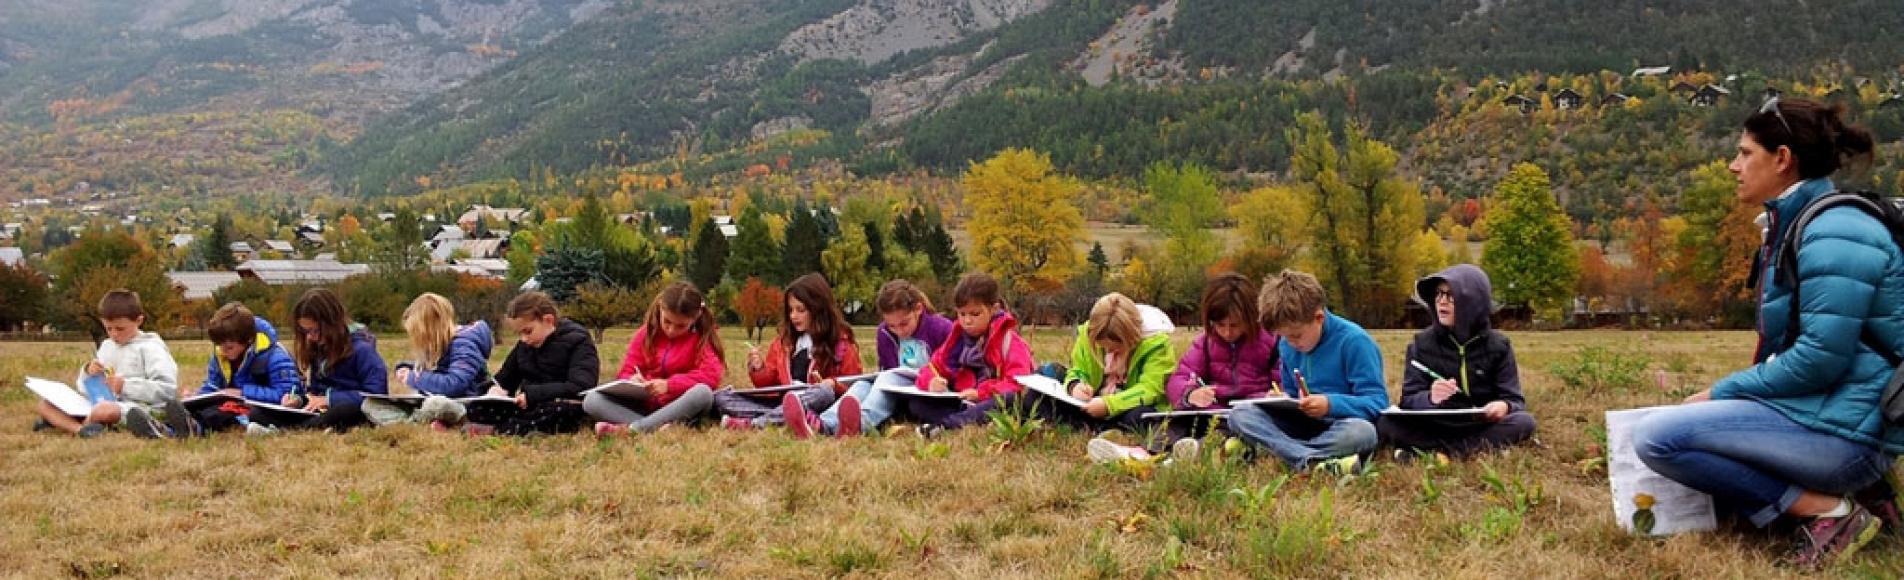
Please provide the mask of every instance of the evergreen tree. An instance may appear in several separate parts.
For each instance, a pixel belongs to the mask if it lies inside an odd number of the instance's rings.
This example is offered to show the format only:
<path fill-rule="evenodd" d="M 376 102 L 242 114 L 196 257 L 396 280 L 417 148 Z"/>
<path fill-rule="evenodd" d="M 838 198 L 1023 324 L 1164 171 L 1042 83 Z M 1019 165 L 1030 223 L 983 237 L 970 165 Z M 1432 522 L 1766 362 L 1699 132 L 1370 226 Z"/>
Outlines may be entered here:
<path fill-rule="evenodd" d="M 736 281 L 758 278 L 769 286 L 783 284 L 786 278 L 782 266 L 783 253 L 779 244 L 774 241 L 761 209 L 754 204 L 744 210 L 736 222 L 738 234 L 733 242 L 726 266 L 728 277 Z"/>
<path fill-rule="evenodd" d="M 1087 256 L 1087 261 L 1090 265 L 1092 275 L 1098 280 L 1102 281 L 1109 267 L 1108 257 L 1100 241 L 1094 241 L 1092 247 Z"/>
<path fill-rule="evenodd" d="M 868 222 L 860 224 L 869 250 L 869 256 L 865 266 L 872 271 L 882 271 L 886 270 L 885 245 L 884 238 L 877 227 L 872 223 Z"/>
<path fill-rule="evenodd" d="M 208 269 L 230 270 L 238 264 L 230 249 L 232 238 L 232 222 L 229 215 L 221 213 L 215 219 L 210 231 L 197 245 L 197 252 Z"/>
<path fill-rule="evenodd" d="M 789 219 L 785 235 L 784 259 L 785 273 L 790 279 L 807 274 L 821 271 L 821 254 L 828 243 L 814 214 L 804 202 L 797 202 Z"/>
<path fill-rule="evenodd" d="M 725 271 L 729 250 L 728 241 L 718 226 L 710 219 L 699 227 L 699 232 L 687 257 L 684 269 L 688 274 L 689 280 L 698 288 L 712 289 L 719 284 Z"/>

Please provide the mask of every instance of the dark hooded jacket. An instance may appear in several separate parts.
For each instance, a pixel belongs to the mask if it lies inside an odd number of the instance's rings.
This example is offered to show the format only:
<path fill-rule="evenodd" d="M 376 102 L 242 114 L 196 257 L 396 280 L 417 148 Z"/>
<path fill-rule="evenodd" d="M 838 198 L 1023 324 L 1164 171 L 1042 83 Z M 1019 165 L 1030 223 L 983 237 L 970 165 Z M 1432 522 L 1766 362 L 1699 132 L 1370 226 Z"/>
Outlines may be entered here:
<path fill-rule="evenodd" d="M 573 321 L 563 319 L 538 348 L 519 341 L 494 377 L 500 387 L 513 394 L 526 393 L 527 402 L 532 406 L 559 399 L 581 400 L 583 391 L 595 387 L 600 380 L 598 351 L 588 330 Z"/>
<path fill-rule="evenodd" d="M 1475 265 L 1461 264 L 1417 281 L 1415 299 L 1426 305 L 1433 317 L 1438 286 L 1444 281 L 1449 284 L 1455 307 L 1455 324 L 1452 328 L 1441 325 L 1437 317 L 1407 348 L 1400 407 L 1405 409 L 1466 408 L 1480 407 L 1497 400 L 1507 402 L 1511 413 L 1526 410 L 1516 361 L 1509 338 L 1490 327 L 1489 316 L 1492 311 L 1491 286 L 1486 274 Z M 1416 366 L 1417 361 L 1441 377 L 1456 380 L 1463 388 L 1438 406 L 1431 403 L 1431 386 L 1437 379 Z"/>

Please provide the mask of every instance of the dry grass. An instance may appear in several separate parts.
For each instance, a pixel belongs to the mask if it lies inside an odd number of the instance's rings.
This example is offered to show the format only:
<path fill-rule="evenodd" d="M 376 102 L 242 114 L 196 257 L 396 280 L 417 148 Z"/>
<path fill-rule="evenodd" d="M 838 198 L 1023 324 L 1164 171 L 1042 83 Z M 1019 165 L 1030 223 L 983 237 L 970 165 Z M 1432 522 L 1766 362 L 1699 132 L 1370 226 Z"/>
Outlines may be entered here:
<path fill-rule="evenodd" d="M 1727 532 L 1646 541 L 1622 534 L 1611 520 L 1604 472 L 1580 468 L 1603 410 L 1671 401 L 1653 385 L 1601 393 L 1565 392 L 1547 366 L 1591 344 L 1645 355 L 1686 385 L 1708 382 L 1743 359 L 1752 339 L 1744 333 L 1571 332 L 1514 334 L 1544 448 L 1524 448 L 1435 472 L 1382 461 L 1374 474 L 1346 481 L 1298 475 L 1268 501 L 1245 500 L 1231 489 L 1258 490 L 1284 475 L 1278 466 L 1201 464 L 1161 469 L 1148 481 L 1085 462 L 1081 434 L 1045 432 L 1020 448 L 994 452 L 985 429 L 961 432 L 938 447 L 909 437 L 799 443 L 777 434 L 674 429 L 652 436 L 599 442 L 585 435 L 523 439 L 469 439 L 408 427 L 250 439 L 229 435 L 189 442 L 147 442 L 116 434 L 89 441 L 27 432 L 33 396 L 18 386 L 25 373 L 67 378 L 90 352 L 84 344 L 0 344 L 0 522 L 0 576 L 276 576 L 828 576 L 1119 577 L 1164 575 L 1231 577 L 1760 577 L 1787 574 L 1773 565 L 1784 542 Z M 1831 576 L 1898 577 L 1904 570 L 1898 539 L 1887 537 Z M 1487 470 L 1540 489 L 1541 501 L 1519 515 L 1482 481 Z M 206 346 L 176 344 L 188 382 L 201 378 Z M 1392 378 L 1398 373 L 1405 332 L 1378 332 Z M 1061 332 L 1035 331 L 1036 353 L 1051 357 L 1067 342 Z M 603 369 L 618 368 L 628 331 L 610 334 Z M 382 345 L 394 361 L 403 341 L 389 336 Z M 1439 496 L 1424 491 L 1424 478 L 1435 481 Z"/>

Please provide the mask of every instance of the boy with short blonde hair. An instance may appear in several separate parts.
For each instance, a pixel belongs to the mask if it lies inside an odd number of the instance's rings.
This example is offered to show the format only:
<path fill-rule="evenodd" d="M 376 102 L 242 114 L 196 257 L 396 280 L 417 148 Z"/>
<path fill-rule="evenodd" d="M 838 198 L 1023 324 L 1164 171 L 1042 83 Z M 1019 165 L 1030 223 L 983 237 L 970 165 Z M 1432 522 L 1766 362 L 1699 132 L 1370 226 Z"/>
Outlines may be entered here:
<path fill-rule="evenodd" d="M 1257 301 L 1263 326 L 1280 336 L 1281 392 L 1298 400 L 1297 410 L 1281 411 L 1253 405 L 1237 408 L 1230 417 L 1231 427 L 1245 442 L 1275 455 L 1295 470 L 1324 465 L 1343 473 L 1359 468 L 1361 457 L 1376 448 L 1377 434 L 1373 423 L 1389 404 L 1379 348 L 1363 328 L 1326 310 L 1324 289 L 1313 275 L 1289 270 L 1266 277 Z"/>

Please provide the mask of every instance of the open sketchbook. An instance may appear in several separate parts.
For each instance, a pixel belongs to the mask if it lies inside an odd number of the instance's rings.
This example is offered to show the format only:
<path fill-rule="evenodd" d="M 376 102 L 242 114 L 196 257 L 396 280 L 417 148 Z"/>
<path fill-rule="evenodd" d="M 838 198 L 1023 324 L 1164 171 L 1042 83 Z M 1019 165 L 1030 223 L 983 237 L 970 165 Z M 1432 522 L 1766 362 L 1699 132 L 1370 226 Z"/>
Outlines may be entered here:
<path fill-rule="evenodd" d="M 1036 374 L 1013 377 L 1017 382 L 1026 388 L 1037 392 L 1047 397 L 1080 409 L 1087 405 L 1087 401 L 1077 399 L 1066 392 L 1063 384 L 1054 379 L 1041 375 Z"/>
<path fill-rule="evenodd" d="M 89 415 L 94 404 L 99 400 L 112 400 L 109 391 L 104 399 L 83 394 L 64 383 L 31 377 L 26 377 L 25 386 L 41 398 L 67 415 L 75 417 L 85 417 Z"/>
<path fill-rule="evenodd" d="M 850 386 L 859 382 L 876 380 L 881 374 L 890 373 L 915 381 L 918 376 L 918 370 L 904 367 L 897 367 L 878 372 L 836 377 L 836 381 L 843 385 Z"/>
<path fill-rule="evenodd" d="M 916 386 L 908 385 L 880 385 L 876 387 L 881 391 L 896 395 L 923 398 L 956 400 L 960 399 L 960 393 L 951 390 L 939 392 L 928 391 Z"/>
<path fill-rule="evenodd" d="M 1140 417 L 1146 420 L 1215 417 L 1220 417 L 1229 415 L 1232 409 L 1191 409 L 1187 410 L 1175 410 L 1164 412 L 1143 413 Z"/>
<path fill-rule="evenodd" d="M 1273 396 L 1269 397 L 1231 401 L 1231 408 L 1238 408 L 1252 406 L 1258 406 L 1267 410 L 1288 411 L 1300 411 L 1300 399 L 1283 396 Z"/>
<path fill-rule="evenodd" d="M 381 400 L 403 405 L 420 406 L 425 399 L 432 395 L 425 393 L 411 393 L 407 394 L 368 394 L 364 395 L 366 399 Z M 511 397 L 485 394 L 477 396 L 452 398 L 450 399 L 466 405 L 482 403 L 500 403 L 515 404 L 515 399 Z"/>
<path fill-rule="evenodd" d="M 1472 418 L 1479 419 L 1485 415 L 1485 410 L 1481 408 L 1426 409 L 1403 409 L 1392 406 L 1383 410 L 1382 414 L 1386 416 L 1403 418 L 1410 417 Z"/>
<path fill-rule="evenodd" d="M 645 385 L 633 380 L 614 380 L 585 391 L 584 394 L 597 393 L 630 399 L 645 399 L 648 395 Z"/>
<path fill-rule="evenodd" d="M 317 413 L 298 408 L 288 407 L 271 403 L 243 399 L 220 391 L 201 394 L 180 400 L 185 408 L 195 413 L 209 407 L 216 407 L 228 402 L 238 402 L 249 408 L 252 419 L 257 422 L 275 425 L 292 423 L 316 417 Z"/>

